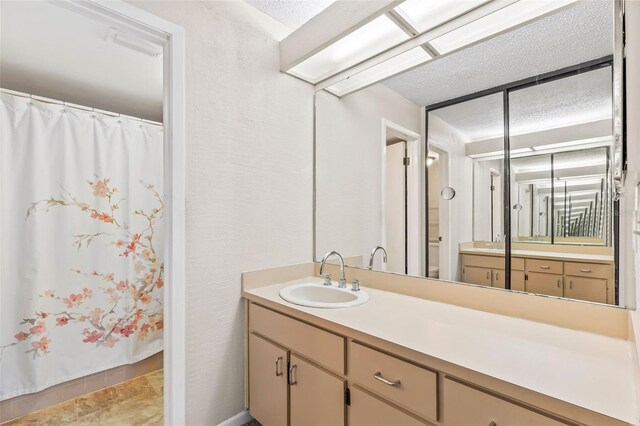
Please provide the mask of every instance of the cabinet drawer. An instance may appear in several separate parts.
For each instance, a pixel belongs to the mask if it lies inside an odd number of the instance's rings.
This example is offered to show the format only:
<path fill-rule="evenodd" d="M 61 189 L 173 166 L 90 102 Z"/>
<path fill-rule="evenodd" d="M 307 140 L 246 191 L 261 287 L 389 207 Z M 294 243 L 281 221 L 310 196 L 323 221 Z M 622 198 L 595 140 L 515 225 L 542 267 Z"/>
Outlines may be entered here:
<path fill-rule="evenodd" d="M 466 426 L 508 425 L 529 426 L 560 425 L 564 424 L 555 420 L 504 400 L 446 378 L 444 384 L 444 424 L 448 426 Z"/>
<path fill-rule="evenodd" d="M 352 386 L 351 391 L 351 403 L 349 409 L 349 426 L 387 426 L 391 425 L 398 426 L 420 426 L 425 424 L 412 417 L 407 414 Z"/>
<path fill-rule="evenodd" d="M 476 255 L 462 254 L 462 265 L 465 266 L 478 267 L 489 268 L 504 269 L 505 265 L 505 260 L 504 256 L 490 256 Z"/>
<path fill-rule="evenodd" d="M 524 271 L 525 269 L 525 260 L 524 258 L 512 257 L 511 262 L 511 268 L 512 272 L 513 270 Z"/>
<path fill-rule="evenodd" d="M 526 259 L 526 270 L 529 272 L 534 272 L 556 274 L 563 274 L 563 261 L 556 261 L 540 259 Z"/>
<path fill-rule="evenodd" d="M 252 303 L 249 306 L 249 329 L 272 340 L 285 347 L 312 360 L 329 369 L 341 374 L 345 373 L 344 363 L 345 359 L 344 351 L 345 347 L 345 342 L 344 338 L 285 316 Z"/>
<path fill-rule="evenodd" d="M 592 278 L 597 278 L 608 279 L 613 276 L 613 270 L 612 265 L 606 264 L 594 264 L 570 262 L 565 262 L 564 267 L 564 273 L 567 275 L 578 276 Z"/>
<path fill-rule="evenodd" d="M 381 395 L 399 405 L 407 408 L 427 418 L 435 420 L 437 416 L 437 375 L 433 372 L 350 341 L 349 356 L 350 379 L 354 382 Z"/>
<path fill-rule="evenodd" d="M 607 280 L 604 279 L 579 277 L 565 276 L 565 297 L 580 300 L 603 303 L 607 303 Z"/>

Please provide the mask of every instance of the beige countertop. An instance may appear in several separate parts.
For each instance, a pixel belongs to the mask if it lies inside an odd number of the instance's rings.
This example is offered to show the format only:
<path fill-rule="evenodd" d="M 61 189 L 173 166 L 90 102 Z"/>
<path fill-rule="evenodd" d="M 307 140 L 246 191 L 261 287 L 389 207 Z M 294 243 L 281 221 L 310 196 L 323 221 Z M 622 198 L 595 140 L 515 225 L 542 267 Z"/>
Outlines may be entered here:
<path fill-rule="evenodd" d="M 614 257 L 609 255 L 587 254 L 571 253 L 549 252 L 530 250 L 512 250 L 512 255 L 518 257 L 538 258 L 581 261 L 584 262 L 614 262 Z M 495 256 L 504 257 L 506 251 L 495 249 L 469 248 L 462 248 L 458 251 L 463 254 L 471 254 Z"/>
<path fill-rule="evenodd" d="M 251 289 L 243 293 L 246 298 L 255 301 L 266 300 L 348 328 L 522 387 L 636 425 L 638 417 L 632 353 L 635 349 L 633 341 L 614 338 L 466 308 L 385 291 L 363 287 L 370 297 L 368 302 L 359 306 L 343 309 L 310 308 L 289 303 L 279 297 L 279 291 L 290 284 L 305 282 L 323 282 L 318 276 Z"/>

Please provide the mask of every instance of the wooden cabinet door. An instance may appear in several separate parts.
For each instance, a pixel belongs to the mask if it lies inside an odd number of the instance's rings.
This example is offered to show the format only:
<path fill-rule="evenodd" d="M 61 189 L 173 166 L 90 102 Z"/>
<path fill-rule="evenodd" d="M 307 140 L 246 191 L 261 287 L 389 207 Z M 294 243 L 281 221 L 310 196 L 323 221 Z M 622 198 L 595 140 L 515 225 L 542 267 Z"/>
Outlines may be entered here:
<path fill-rule="evenodd" d="M 495 269 L 493 270 L 492 271 L 492 286 L 498 288 L 505 288 L 505 271 L 501 269 Z"/>
<path fill-rule="evenodd" d="M 511 290 L 525 291 L 525 273 L 522 271 L 512 270 L 511 275 Z M 505 288 L 505 281 L 504 270 L 500 269 L 493 269 L 492 272 L 492 286 L 498 288 Z"/>
<path fill-rule="evenodd" d="M 287 399 L 287 351 L 253 334 L 249 334 L 249 403 L 251 415 L 265 426 L 278 426 L 287 425 L 288 410 Z"/>
<path fill-rule="evenodd" d="M 529 272 L 527 273 L 526 288 L 526 292 L 563 297 L 563 276 L 554 274 Z"/>
<path fill-rule="evenodd" d="M 567 276 L 565 278 L 565 297 L 573 299 L 604 303 L 607 303 L 607 280 L 603 279 Z"/>
<path fill-rule="evenodd" d="M 466 283 L 476 284 L 480 285 L 491 286 L 492 281 L 491 278 L 492 274 L 492 270 L 487 268 L 472 267 L 468 266 L 463 266 L 462 273 L 462 281 Z"/>
<path fill-rule="evenodd" d="M 353 386 L 350 390 L 351 394 L 351 403 L 349 409 L 349 426 L 421 426 L 425 424 L 413 417 L 358 389 Z"/>
<path fill-rule="evenodd" d="M 345 381 L 303 360 L 295 355 L 291 355 L 290 360 L 289 378 L 290 382 L 290 416 L 291 426 L 343 426 L 345 422 Z"/>
<path fill-rule="evenodd" d="M 562 423 L 509 402 L 451 380 L 445 378 L 444 385 L 444 416 L 444 424 L 448 426 L 484 426 L 495 425 L 500 426 L 504 425 L 515 426 L 549 426 L 562 425 Z"/>
<path fill-rule="evenodd" d="M 525 292 L 525 272 L 523 271 L 516 271 L 512 270 L 511 275 L 511 289 L 514 290 L 521 291 Z"/>

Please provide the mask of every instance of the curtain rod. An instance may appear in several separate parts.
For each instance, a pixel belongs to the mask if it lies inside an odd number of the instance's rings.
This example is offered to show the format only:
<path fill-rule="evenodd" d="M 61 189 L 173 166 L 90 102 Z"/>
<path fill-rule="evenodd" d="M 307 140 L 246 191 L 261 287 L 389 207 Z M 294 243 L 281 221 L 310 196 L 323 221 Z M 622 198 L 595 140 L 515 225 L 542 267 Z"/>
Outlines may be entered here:
<path fill-rule="evenodd" d="M 9 94 L 14 96 L 32 99 L 40 102 L 65 106 L 66 107 L 83 111 L 89 111 L 112 117 L 120 117 L 143 122 L 150 125 L 163 126 L 163 123 L 127 115 L 85 106 L 64 101 L 57 100 L 36 95 L 29 94 L 0 87 L 0 92 Z"/>

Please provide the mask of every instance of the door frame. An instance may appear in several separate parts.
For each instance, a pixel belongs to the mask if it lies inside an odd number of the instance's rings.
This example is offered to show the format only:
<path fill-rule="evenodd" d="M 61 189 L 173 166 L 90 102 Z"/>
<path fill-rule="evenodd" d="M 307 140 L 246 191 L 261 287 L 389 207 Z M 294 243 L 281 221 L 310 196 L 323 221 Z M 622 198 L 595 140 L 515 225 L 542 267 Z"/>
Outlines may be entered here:
<path fill-rule="evenodd" d="M 62 0 L 54 3 L 91 18 L 133 33 L 138 36 L 163 46 L 163 114 L 164 140 L 163 157 L 165 209 L 164 227 L 165 275 L 169 284 L 164 286 L 163 301 L 165 324 L 163 329 L 164 351 L 164 396 L 163 405 L 165 425 L 182 425 L 186 423 L 185 379 L 186 375 L 185 264 L 185 32 L 182 27 L 120 0 Z"/>
<path fill-rule="evenodd" d="M 414 270 L 414 275 L 419 275 L 422 268 L 421 261 L 423 256 L 420 252 L 421 244 L 419 231 L 413 235 L 409 235 L 406 230 L 411 228 L 410 224 L 415 225 L 420 228 L 421 224 L 420 219 L 421 215 L 420 204 L 421 206 L 420 191 L 421 184 L 420 164 L 424 164 L 420 154 L 421 151 L 422 139 L 420 134 L 385 118 L 381 118 L 381 166 L 382 170 L 381 179 L 381 244 L 385 249 L 387 239 L 385 226 L 386 220 L 385 206 L 386 198 L 385 192 L 386 176 L 386 135 L 388 130 L 392 130 L 406 137 L 407 149 L 407 154 L 416 164 L 415 173 L 408 173 L 407 178 L 406 185 L 408 197 L 409 198 L 410 187 L 415 189 L 415 201 L 411 203 L 407 202 L 407 206 L 405 227 L 405 243 L 407 247 L 405 255 L 406 262 L 409 274 Z M 412 244 L 417 249 L 411 250 Z M 417 250 L 416 254 L 411 253 Z"/>

